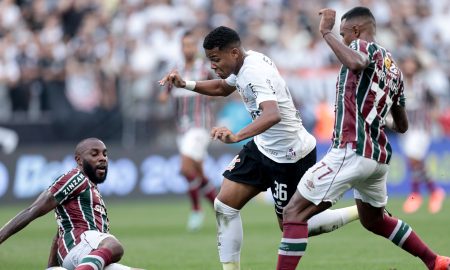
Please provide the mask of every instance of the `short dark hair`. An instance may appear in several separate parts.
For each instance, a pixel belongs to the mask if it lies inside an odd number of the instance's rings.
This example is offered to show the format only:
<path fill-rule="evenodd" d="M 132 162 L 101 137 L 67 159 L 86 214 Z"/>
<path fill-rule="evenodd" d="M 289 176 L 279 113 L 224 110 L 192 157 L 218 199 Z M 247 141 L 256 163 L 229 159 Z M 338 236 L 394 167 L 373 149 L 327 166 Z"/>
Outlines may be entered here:
<path fill-rule="evenodd" d="M 364 18 L 368 18 L 372 20 L 375 25 L 376 23 L 376 22 L 375 18 L 369 8 L 360 6 L 358 6 L 348 11 L 341 17 L 341 21 L 345 19 L 348 21 L 349 20 L 360 17 Z"/>
<path fill-rule="evenodd" d="M 217 47 L 220 51 L 221 50 L 231 45 L 235 46 L 239 46 L 241 45 L 241 41 L 239 36 L 237 32 L 234 30 L 230 28 L 223 26 L 219 26 L 210 32 L 205 38 L 203 44 L 203 48 L 209 50 L 213 49 Z"/>

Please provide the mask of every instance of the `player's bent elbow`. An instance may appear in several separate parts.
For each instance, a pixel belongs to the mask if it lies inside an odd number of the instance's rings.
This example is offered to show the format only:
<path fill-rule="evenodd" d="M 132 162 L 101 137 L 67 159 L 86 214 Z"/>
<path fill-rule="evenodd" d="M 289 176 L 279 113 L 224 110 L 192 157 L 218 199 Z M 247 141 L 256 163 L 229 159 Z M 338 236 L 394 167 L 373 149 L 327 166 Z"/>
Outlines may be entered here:
<path fill-rule="evenodd" d="M 408 129 L 408 124 L 404 124 L 406 125 L 398 125 L 396 126 L 396 130 L 397 132 L 402 134 L 406 132 Z"/>

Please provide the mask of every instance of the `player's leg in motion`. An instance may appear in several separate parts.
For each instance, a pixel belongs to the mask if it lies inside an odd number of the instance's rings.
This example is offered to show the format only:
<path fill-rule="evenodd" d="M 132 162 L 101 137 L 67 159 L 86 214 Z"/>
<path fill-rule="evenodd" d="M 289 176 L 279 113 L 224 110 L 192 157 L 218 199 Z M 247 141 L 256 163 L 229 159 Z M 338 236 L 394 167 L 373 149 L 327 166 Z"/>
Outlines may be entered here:
<path fill-rule="evenodd" d="M 360 215 L 361 224 L 368 230 L 376 234 L 386 238 L 393 242 L 396 245 L 408 252 L 414 256 L 419 257 L 430 270 L 447 270 L 450 264 L 450 258 L 439 256 L 430 249 L 419 237 L 408 224 L 401 220 L 394 217 L 391 217 L 384 213 L 384 207 L 378 208 L 374 207 L 357 199 L 356 201 Z"/>
<path fill-rule="evenodd" d="M 199 166 L 195 160 L 185 155 L 181 154 L 181 173 L 186 179 L 188 183 L 188 192 L 191 202 L 191 211 L 188 222 L 187 226 L 188 230 L 195 230 L 200 229 L 203 223 L 204 214 L 201 209 L 200 200 L 200 189 L 203 181 L 202 177 L 202 173 L 198 171 Z"/>
<path fill-rule="evenodd" d="M 356 205 L 335 209 L 328 209 L 312 217 L 307 221 L 308 227 L 308 236 L 314 236 L 333 231 L 349 223 L 358 219 L 358 211 Z"/>
<path fill-rule="evenodd" d="M 113 237 L 108 237 L 103 240 L 96 249 L 92 251 L 87 255 L 83 257 L 78 265 L 74 270 L 102 270 L 108 265 L 114 262 L 118 262 L 123 255 L 124 251 L 122 246 L 118 240 Z"/>
<path fill-rule="evenodd" d="M 261 191 L 256 187 L 240 183 L 234 182 L 224 178 L 220 191 L 214 203 L 214 207 L 216 212 L 217 228 L 217 234 L 218 248 L 220 260 L 223 265 L 223 270 L 240 270 L 240 255 L 243 238 L 243 231 L 240 210 L 249 200 L 258 194 Z"/>

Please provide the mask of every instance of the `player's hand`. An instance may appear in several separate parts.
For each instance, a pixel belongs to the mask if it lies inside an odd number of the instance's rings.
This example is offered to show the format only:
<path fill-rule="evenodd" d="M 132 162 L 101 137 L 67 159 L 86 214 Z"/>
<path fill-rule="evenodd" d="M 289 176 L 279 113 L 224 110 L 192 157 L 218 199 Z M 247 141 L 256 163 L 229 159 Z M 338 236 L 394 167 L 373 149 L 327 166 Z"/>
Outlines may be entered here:
<path fill-rule="evenodd" d="M 169 87 L 170 87 L 174 86 L 178 88 L 183 88 L 186 86 L 186 82 L 184 81 L 180 75 L 177 70 L 172 70 L 172 71 L 162 78 L 159 82 L 160 86 L 164 86 L 167 82 Z"/>
<path fill-rule="evenodd" d="M 223 142 L 228 144 L 233 143 L 235 143 L 239 141 L 236 135 L 233 134 L 228 128 L 224 127 L 213 127 L 211 131 L 211 136 L 213 140 L 217 140 L 218 139 Z"/>
<path fill-rule="evenodd" d="M 332 9 L 328 8 L 324 8 L 326 9 L 322 9 L 318 12 L 321 17 L 319 28 L 320 33 L 323 35 L 328 32 L 332 31 L 333 28 L 335 23 L 336 11 Z"/>

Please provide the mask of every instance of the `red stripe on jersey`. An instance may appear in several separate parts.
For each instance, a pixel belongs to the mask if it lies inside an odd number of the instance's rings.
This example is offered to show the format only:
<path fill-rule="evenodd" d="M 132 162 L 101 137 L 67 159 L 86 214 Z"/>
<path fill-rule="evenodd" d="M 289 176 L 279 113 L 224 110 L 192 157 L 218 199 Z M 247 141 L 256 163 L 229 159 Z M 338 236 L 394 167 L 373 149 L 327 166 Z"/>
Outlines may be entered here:
<path fill-rule="evenodd" d="M 355 90 L 358 80 L 358 76 L 352 72 L 348 72 L 345 88 L 344 97 L 344 111 L 342 129 L 342 142 L 351 142 L 356 141 L 356 124 L 358 112 L 357 111 L 357 106 L 356 101 Z"/>

